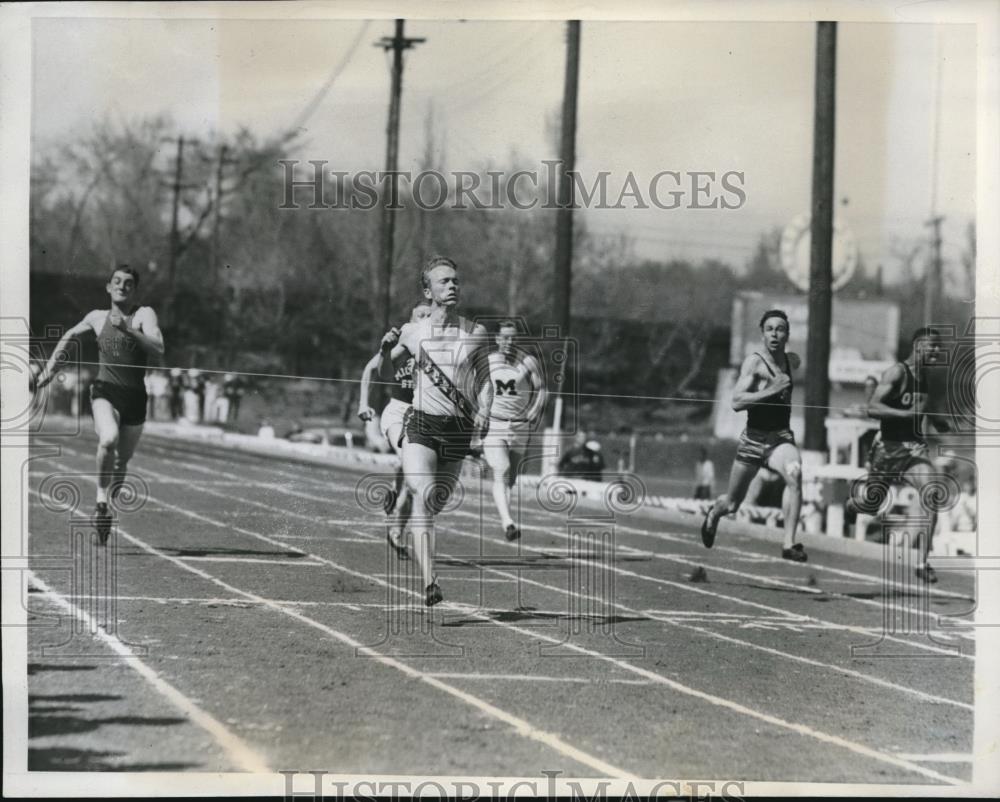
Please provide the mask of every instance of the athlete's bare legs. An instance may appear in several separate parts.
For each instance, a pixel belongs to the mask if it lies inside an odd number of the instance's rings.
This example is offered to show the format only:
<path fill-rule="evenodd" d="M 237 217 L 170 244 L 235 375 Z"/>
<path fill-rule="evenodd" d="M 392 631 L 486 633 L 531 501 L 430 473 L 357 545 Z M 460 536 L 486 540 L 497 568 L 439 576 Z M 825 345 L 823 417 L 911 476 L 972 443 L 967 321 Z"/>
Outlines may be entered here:
<path fill-rule="evenodd" d="M 793 550 L 801 511 L 801 457 L 797 448 L 788 442 L 776 447 L 767 461 L 768 467 L 781 474 L 785 482 L 782 500 L 782 508 L 784 520 L 784 530 L 783 551 Z"/>

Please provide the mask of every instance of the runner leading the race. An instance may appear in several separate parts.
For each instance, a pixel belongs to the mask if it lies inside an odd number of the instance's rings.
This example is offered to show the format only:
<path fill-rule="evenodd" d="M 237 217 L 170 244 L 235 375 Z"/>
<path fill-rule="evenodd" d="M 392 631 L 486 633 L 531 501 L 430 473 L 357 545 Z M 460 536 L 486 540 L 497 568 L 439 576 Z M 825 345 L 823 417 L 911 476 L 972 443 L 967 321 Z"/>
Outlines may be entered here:
<path fill-rule="evenodd" d="M 98 441 L 96 456 L 97 486 L 94 522 L 100 544 L 105 544 L 110 534 L 112 519 L 108 504 L 113 503 L 124 482 L 129 462 L 135 451 L 142 433 L 147 411 L 147 396 L 144 379 L 149 356 L 162 357 L 164 345 L 156 314 L 152 308 L 135 304 L 132 300 L 139 283 L 138 271 L 126 265 L 120 265 L 113 272 L 106 285 L 111 307 L 107 310 L 93 310 L 61 337 L 38 379 L 37 388 L 44 387 L 56 375 L 59 361 L 71 338 L 90 332 L 96 334 L 99 353 L 99 372 L 90 389 L 92 414 Z"/>

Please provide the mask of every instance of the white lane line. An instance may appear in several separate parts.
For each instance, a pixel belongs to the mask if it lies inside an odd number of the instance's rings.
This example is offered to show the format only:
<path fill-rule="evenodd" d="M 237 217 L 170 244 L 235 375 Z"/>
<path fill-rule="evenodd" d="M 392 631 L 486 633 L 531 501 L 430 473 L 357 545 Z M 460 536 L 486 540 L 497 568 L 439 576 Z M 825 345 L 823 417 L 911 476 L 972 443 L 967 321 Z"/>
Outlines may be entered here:
<path fill-rule="evenodd" d="M 827 623 L 834 627 L 841 627 L 846 631 L 867 635 L 865 628 L 839 624 L 804 614 L 795 613 L 786 609 L 727 595 L 699 587 L 695 584 L 672 581 L 626 569 L 616 565 L 610 567 L 614 573 L 676 588 L 688 592 L 698 593 L 739 604 L 820 623 Z M 888 641 L 904 644 L 913 648 L 974 661 L 974 656 L 925 643 L 884 633 L 882 637 Z M 797 584 L 786 583 L 713 565 L 712 570 L 781 585 L 797 590 L 824 593 L 820 590 Z M 678 562 L 697 567 L 705 567 L 700 562 L 654 553 L 653 557 L 661 560 Z M 619 546 L 619 552 L 631 556 L 647 556 L 650 552 L 642 552 L 627 546 Z M 565 541 L 570 540 L 569 535 L 553 530 L 547 530 L 549 535 Z M 524 544 L 521 549 L 546 554 L 552 553 L 544 548 L 534 547 Z M 466 532 L 441 524 L 438 528 L 464 536 Z M 474 514 L 457 510 L 453 514 L 461 516 L 479 518 Z M 831 591 L 825 595 L 833 597 L 851 598 Z M 912 608 L 889 608 L 911 613 L 917 612 Z M 876 602 L 870 603 L 884 611 L 886 607 Z"/>
<path fill-rule="evenodd" d="M 879 587 L 886 584 L 883 577 L 811 562 L 800 567 L 804 571 L 828 573 L 842 576 Z M 789 562 L 779 557 L 746 550 L 735 546 L 715 545 L 714 552 L 733 554 L 735 558 L 756 562 L 765 562 L 785 568 L 790 566 Z M 615 522 L 618 530 L 684 546 L 695 545 L 692 540 L 678 535 Z M 967 595 L 938 588 L 927 588 L 931 596 L 956 599 L 971 602 L 975 600 Z M 524 512 L 565 521 L 565 517 L 543 509 L 531 509 Z M 893 582 L 887 585 L 895 589 L 910 589 L 911 585 L 905 583 Z M 545 527 L 528 524 L 526 528 L 544 532 L 552 531 Z M 647 552 L 655 556 L 660 552 Z"/>
<path fill-rule="evenodd" d="M 241 484 L 251 484 L 266 488 L 279 490 L 285 488 L 281 483 L 248 481 L 246 477 L 218 468 L 214 468 L 198 465 L 190 461 L 184 462 L 177 457 L 169 455 L 169 450 L 157 445 L 149 445 L 148 450 L 162 454 L 161 459 L 181 462 L 187 468 L 197 473 L 215 476 L 224 476 Z M 276 468 L 272 471 L 268 471 L 269 477 L 282 476 L 299 484 L 303 478 L 299 475 Z M 354 484 L 332 481 L 322 483 L 324 487 L 332 491 L 339 490 L 347 490 L 351 491 L 355 488 Z M 215 458 L 224 464 L 232 466 L 232 461 L 221 458 Z M 208 455 L 202 454 L 198 456 L 204 457 Z M 145 445 L 143 451 L 148 449 Z"/>
<path fill-rule="evenodd" d="M 733 701 L 690 687 L 659 674 L 624 661 L 545 634 L 486 617 L 477 608 L 454 602 L 444 602 L 446 606 L 468 615 L 477 617 L 523 635 L 531 639 L 542 640 L 606 662 L 682 693 L 714 705 L 797 733 L 924 776 L 944 783 L 963 784 L 963 780 L 945 775 L 845 738 L 820 731 L 808 726 L 753 709 Z M 381 661 L 389 661 L 404 672 L 428 682 L 438 682 L 407 665 L 362 646 L 349 637 L 290 609 L 270 604 L 274 609 L 324 631 L 356 648 L 366 650 Z M 141 547 L 213 582 L 232 592 L 259 600 L 263 604 L 269 604 L 266 599 L 239 589 L 152 547 L 125 533 L 119 527 L 121 533 Z M 262 541 L 286 547 L 274 538 L 220 522 L 152 498 L 159 505 L 229 530 L 241 532 Z M 309 554 L 310 558 L 323 562 L 347 574 L 368 579 L 405 594 L 420 597 L 412 591 L 352 569 L 320 556 Z M 458 690 L 441 683 L 445 691 L 458 696 Z M 485 570 L 503 576 L 517 576 L 494 569 Z M 550 587 L 564 594 L 567 589 Z M 559 738 L 543 732 L 544 737 Z M 497 709 L 504 716 L 511 715 Z M 231 501 L 241 501 L 237 496 Z M 477 702 L 483 701 L 471 696 Z M 567 744 L 567 748 L 576 750 Z"/>
<path fill-rule="evenodd" d="M 794 620 L 806 621 L 827 626 L 830 628 L 865 636 L 870 634 L 869 628 L 835 622 L 746 599 L 713 591 L 692 583 L 669 580 L 629 570 L 616 565 L 609 568 L 619 575 L 625 576 L 691 593 L 699 594 L 738 605 L 762 610 Z M 957 656 L 955 652 L 921 642 L 891 635 L 880 630 L 880 637 L 888 641 L 899 643 L 921 650 L 953 656 Z M 546 554 L 551 553 L 548 549 L 527 545 L 522 542 L 522 550 Z M 440 524 L 439 529 L 463 536 L 467 535 L 463 531 Z M 551 532 L 552 535 L 563 540 L 569 540 L 569 536 L 560 532 Z M 966 656 L 971 660 L 973 656 Z"/>
<path fill-rule="evenodd" d="M 649 615 L 649 611 L 642 611 L 613 600 L 611 604 L 616 610 L 636 616 L 646 615 L 669 625 L 770 654 L 774 656 L 811 665 L 918 697 L 925 701 L 947 704 L 973 711 L 975 706 L 955 700 L 931 694 L 853 670 L 760 645 L 753 642 L 729 636 L 687 623 L 671 620 L 669 616 Z M 595 596 L 550 585 L 522 576 L 519 580 L 525 584 L 572 595 L 579 598 L 606 604 L 608 600 Z M 786 622 L 795 621 L 786 616 L 773 618 L 772 620 Z M 516 577 L 501 571 L 494 571 L 505 576 Z"/>
<path fill-rule="evenodd" d="M 117 638 L 101 628 L 86 611 L 80 609 L 51 588 L 37 575 L 29 571 L 29 581 L 66 612 L 84 623 L 92 634 L 117 654 L 126 659 L 125 663 L 152 685 L 155 689 L 193 722 L 209 733 L 241 771 L 256 773 L 272 773 L 265 760 L 253 749 L 210 714 L 202 709 L 189 698 L 161 677 L 158 673 L 132 654 L 131 650 Z"/>
<path fill-rule="evenodd" d="M 438 678 L 472 680 L 488 680 L 569 683 L 603 685 L 608 684 L 617 684 L 637 686 L 650 686 L 651 682 L 644 680 L 632 680 L 612 678 L 593 678 L 528 675 L 493 674 L 434 672 L 427 675 Z"/>
<path fill-rule="evenodd" d="M 755 574 L 714 566 L 719 570 L 781 587 L 798 589 L 807 593 L 822 594 L 884 610 L 887 606 L 884 601 L 860 599 L 850 595 L 801 585 Z M 618 523 L 615 527 L 620 531 L 687 546 L 691 545 L 690 540 L 673 535 Z M 809 570 L 829 571 L 883 587 L 883 578 L 819 565 L 811 564 Z M 764 558 L 774 564 L 779 564 L 784 568 L 788 567 L 787 561 L 734 547 L 720 546 L 718 552 L 730 552 L 743 557 Z M 645 552 L 629 547 L 621 546 L 633 556 L 642 556 L 694 565 L 698 563 L 678 557 L 673 557 L 656 552 Z M 337 500 L 307 493 L 290 491 L 276 487 L 280 491 L 293 496 L 320 502 L 339 504 Z M 971 601 L 968 596 L 937 589 L 928 589 L 930 595 Z M 902 601 L 889 603 L 888 608 L 902 613 L 913 612 L 914 608 L 908 606 Z M 546 510 L 534 510 L 530 512 L 564 521 L 561 516 Z M 561 535 L 543 527 L 527 524 L 521 528 L 537 530 Z M 482 516 L 457 509 L 456 514 L 480 520 Z M 944 654 L 955 654 L 952 650 L 927 646 L 928 650 Z M 899 583 L 890 583 L 892 589 L 910 589 L 907 585 Z M 295 517 L 316 520 L 310 516 L 289 513 Z M 962 653 L 961 657 L 972 660 L 975 656 Z M 262 485 L 257 482 L 246 482 L 246 484 Z M 225 493 L 216 493 L 221 496 L 228 497 Z M 258 502 L 246 501 L 258 506 Z"/>
<path fill-rule="evenodd" d="M 399 660 L 379 653 L 347 635 L 288 607 L 284 607 L 254 593 L 243 590 L 150 545 L 118 526 L 116 530 L 117 534 L 142 549 L 235 594 L 287 616 L 322 632 L 363 654 L 442 691 L 511 726 L 519 735 L 543 744 L 562 754 L 598 772 L 604 776 L 638 781 L 638 777 L 581 750 L 565 741 L 557 735 L 537 728 L 528 722 L 454 686 L 426 674 Z M 162 506 L 171 506 L 161 502 L 155 501 Z M 359 576 L 365 575 L 350 571 Z"/>
<path fill-rule="evenodd" d="M 792 730 L 828 743 L 832 743 L 876 759 L 891 763 L 946 782 L 962 782 L 954 778 L 946 777 L 914 764 L 899 761 L 894 757 L 849 740 L 815 730 L 805 725 L 786 721 L 770 714 L 756 711 L 734 702 L 688 687 L 655 673 L 593 651 L 554 639 L 535 631 L 528 630 L 484 616 L 477 609 L 453 602 L 449 605 L 469 615 L 475 615 L 500 626 L 525 635 L 529 637 L 564 645 L 574 650 L 600 659 L 609 661 L 625 669 L 664 683 L 677 690 L 707 701 Z M 405 593 L 412 593 L 406 589 L 392 585 L 379 578 L 353 570 L 318 555 L 309 554 L 309 557 L 323 562 L 351 575 L 372 580 L 380 584 L 392 587 Z M 197 518 L 221 527 L 226 527 L 224 523 L 210 520 L 210 518 L 158 500 L 151 499 L 162 506 L 188 516 Z M 288 548 L 286 544 L 267 536 L 238 527 L 228 527 L 233 531 L 238 531 L 262 541 Z M 521 576 L 521 581 L 547 588 L 562 593 L 567 593 L 566 588 L 558 588 L 529 580 Z M 510 574 L 494 569 L 483 568 L 488 572 L 516 579 L 516 574 Z M 478 536 L 457 532 L 463 536 L 478 538 Z M 231 501 L 241 501 L 241 497 L 229 497 Z M 773 611 L 780 613 L 788 612 L 774 607 Z M 691 590 L 690 586 L 685 587 L 679 583 L 670 583 Z M 616 570 L 629 574 L 635 573 L 616 568 Z M 656 579 L 637 574 L 642 579 Z M 628 609 L 621 605 L 615 605 L 622 609 Z M 585 594 L 574 594 L 586 598 Z M 904 690 L 903 686 L 897 686 L 900 690 Z"/>
<path fill-rule="evenodd" d="M 660 531 L 654 531 L 617 522 L 616 527 L 620 531 L 686 546 L 693 545 L 690 539 Z M 837 574 L 882 587 L 885 580 L 880 576 L 865 574 L 815 563 L 809 563 L 808 570 Z M 788 563 L 780 558 L 733 546 L 717 545 L 715 551 L 723 553 L 728 553 L 750 559 L 763 559 L 774 564 L 788 567 Z M 300 483 L 304 481 L 326 488 L 327 482 L 314 479 L 307 475 L 300 475 L 275 469 L 276 473 L 295 480 Z M 969 601 L 975 601 L 966 595 L 937 588 L 929 588 L 930 595 Z M 525 509 L 524 513 L 556 519 L 564 523 L 566 517 L 540 507 L 539 509 Z M 335 502 L 331 498 L 302 493 L 294 493 L 299 497 L 322 502 Z M 522 529 L 551 533 L 550 528 L 525 523 Z M 249 481 L 234 474 L 227 474 L 239 480 L 238 484 L 261 485 L 265 483 Z M 217 475 L 217 471 L 183 463 L 187 467 Z M 168 455 L 160 458 L 179 462 L 178 458 Z M 263 466 L 254 465 L 250 466 L 253 470 L 264 471 Z M 904 584 L 892 583 L 891 587 L 907 588 Z M 156 447 L 156 451 L 164 452 L 163 447 Z M 342 485 L 343 488 L 350 489 L 354 486 Z M 212 457 L 221 461 L 223 457 Z M 657 553 L 650 552 L 651 557 Z M 81 456 L 80 452 L 73 452 Z"/>
<path fill-rule="evenodd" d="M 449 575 L 448 582 L 479 582 L 497 584 L 510 584 L 512 580 L 504 578 L 502 579 L 494 578 L 482 578 L 474 576 L 468 576 L 466 577 Z M 376 577 L 380 579 L 385 579 L 390 576 L 398 576 L 398 574 L 391 574 L 384 572 L 376 572 L 369 574 L 365 574 L 365 576 Z"/>
<path fill-rule="evenodd" d="M 704 701 L 715 706 L 730 710 L 832 745 L 846 749 L 860 755 L 910 771 L 941 782 L 958 785 L 965 784 L 964 780 L 948 776 L 890 754 L 885 753 L 850 740 L 823 732 L 802 724 L 791 722 L 781 718 L 679 683 L 664 676 L 616 658 L 586 649 L 570 642 L 550 637 L 538 632 L 529 631 L 508 623 L 501 622 L 502 626 L 530 637 L 546 641 L 613 664 L 684 694 Z"/>
<path fill-rule="evenodd" d="M 281 476 L 293 480 L 299 485 L 304 481 L 324 490 L 333 489 L 352 490 L 355 485 L 331 479 L 316 479 L 306 474 L 283 470 L 277 467 L 274 459 L 244 452 L 238 452 L 241 456 L 255 458 L 254 460 L 241 462 L 240 467 L 249 471 L 264 474 L 268 477 Z M 215 473 L 216 469 L 186 462 L 167 448 L 154 442 L 152 450 L 162 455 L 161 459 L 179 462 L 197 472 L 206 473 Z M 232 459 L 207 451 L 198 453 L 199 459 L 218 463 L 229 467 L 233 465 Z M 310 463 L 309 465 L 302 464 L 308 470 L 327 470 L 336 475 L 336 469 Z M 387 468 L 383 471 L 372 470 L 370 473 L 389 476 L 395 472 Z M 246 482 L 246 477 L 241 477 L 241 481 Z M 144 443 L 143 452 L 148 447 Z"/>
<path fill-rule="evenodd" d="M 274 566 L 281 565 L 308 567 L 324 567 L 321 563 L 305 560 L 288 560 L 240 557 L 184 555 L 185 560 L 193 561 L 223 563 L 240 563 L 263 564 Z"/>
<path fill-rule="evenodd" d="M 884 587 L 896 590 L 912 590 L 914 584 L 903 582 L 886 582 L 883 578 L 811 562 L 800 566 L 801 571 L 833 573 L 880 588 Z M 686 547 L 694 545 L 691 540 L 665 532 L 658 532 L 616 522 L 616 530 Z M 734 555 L 734 559 L 747 559 L 752 562 L 765 562 L 788 570 L 790 563 L 782 558 L 745 551 L 736 547 L 717 546 L 713 551 Z M 974 599 L 967 595 L 936 588 L 923 588 L 932 597 L 955 599 L 973 603 Z M 636 549 L 632 547 L 623 546 L 633 556 L 643 556 L 658 559 L 672 559 L 661 552 Z M 863 604 L 881 606 L 881 602 L 857 598 L 849 595 L 833 592 L 828 595 Z M 551 528 L 532 524 L 525 524 L 520 527 L 525 531 L 533 530 L 550 534 L 555 534 Z M 808 588 L 796 584 L 788 586 L 804 589 L 812 593 L 823 593 L 822 588 Z M 733 573 L 750 578 L 761 579 L 759 575 L 738 572 L 734 569 L 726 569 Z M 559 516 L 544 510 L 532 510 L 531 513 L 559 518 Z M 773 583 L 781 580 L 768 579 Z"/>
<path fill-rule="evenodd" d="M 959 753 L 938 753 L 934 754 L 899 754 L 898 756 L 904 759 L 920 762 L 947 763 L 974 763 L 974 756 L 971 754 Z"/>
<path fill-rule="evenodd" d="M 292 496 L 322 503 L 343 504 L 336 499 L 326 496 L 320 496 L 300 491 L 292 491 L 283 485 L 246 479 L 228 472 L 185 463 L 184 466 L 197 472 L 233 477 L 239 484 L 275 490 Z M 690 547 L 690 541 L 678 536 L 618 523 L 615 528 L 621 531 Z M 788 567 L 787 562 L 774 557 L 740 549 L 736 547 L 719 546 L 716 551 L 754 560 L 763 560 Z M 878 586 L 882 586 L 882 578 L 811 564 L 808 569 L 824 570 L 843 574 Z M 564 517 L 544 509 L 524 511 L 532 514 L 564 521 Z M 533 530 L 550 534 L 557 534 L 547 527 L 524 523 L 521 528 L 527 531 Z M 287 510 L 281 510 L 283 514 L 315 523 L 316 517 Z M 178 462 L 178 458 L 169 454 L 164 448 L 154 446 L 152 449 L 164 455 L 159 458 L 165 461 Z M 655 552 L 642 552 L 631 548 L 632 555 L 663 559 L 664 557 Z M 275 469 L 277 473 L 300 481 L 307 478 L 311 483 L 316 480 Z M 146 472 L 162 481 L 175 481 L 174 477 L 170 477 L 152 470 Z M 273 506 L 265 504 L 249 499 L 241 499 L 247 503 L 261 508 L 275 510 Z M 931 593 L 964 599 L 969 598 L 958 594 L 932 589 Z M 478 520 L 480 516 L 460 510 L 456 514 L 472 517 Z M 223 493 L 211 493 L 221 497 L 231 497 Z M 855 599 L 849 596 L 842 597 L 855 601 L 869 601 Z M 70 448 L 68 449 L 79 456 L 85 456 Z M 813 588 L 813 592 L 821 593 L 824 591 Z M 869 602 L 881 606 L 880 602 Z M 351 487 L 342 485 L 340 489 Z M 327 483 L 322 483 L 325 489 Z"/>
<path fill-rule="evenodd" d="M 723 641 L 732 643 L 775 656 L 828 670 L 883 687 L 905 692 L 929 702 L 951 705 L 971 711 L 975 710 L 974 705 L 920 691 L 847 668 L 792 654 L 744 640 L 724 635 L 714 631 L 688 623 L 684 623 L 653 615 L 651 617 L 671 625 Z"/>
<path fill-rule="evenodd" d="M 693 593 L 700 594 L 737 604 L 778 614 L 794 616 L 800 620 L 829 625 L 843 631 L 866 636 L 870 634 L 870 628 L 841 624 L 753 601 L 736 596 L 731 596 L 702 588 L 695 585 L 668 580 L 615 566 L 611 569 L 619 574 Z M 314 517 L 283 510 L 268 504 L 206 488 L 193 484 L 192 489 L 208 495 L 255 506 L 315 522 Z M 885 640 L 902 644 L 924 651 L 952 656 L 959 656 L 974 661 L 974 655 L 958 654 L 952 650 L 927 644 L 919 640 L 913 640 L 880 632 L 880 636 Z M 626 546 L 621 548 L 629 554 L 651 555 L 663 559 L 670 559 L 664 555 L 645 553 Z M 569 536 L 563 532 L 547 529 L 548 535 L 569 541 Z M 453 514 L 464 517 L 480 520 L 480 516 L 457 509 Z M 450 531 L 463 536 L 468 534 L 457 529 L 439 524 L 440 529 Z M 545 549 L 524 545 L 523 549 L 545 554 L 550 553 Z M 378 536 L 354 530 L 353 534 L 380 540 Z M 292 550 L 303 554 L 307 552 L 285 544 L 281 544 Z M 83 457 L 82 453 L 67 446 L 66 450 Z M 165 475 L 154 471 L 146 470 L 150 475 L 157 477 Z M 333 499 L 328 499 L 327 503 L 334 505 L 340 503 Z M 797 590 L 806 588 L 798 585 L 790 585 Z M 323 500 L 318 497 L 311 497 L 318 501 Z M 503 545 L 512 545 L 498 540 Z M 648 534 L 645 530 L 634 530 Z M 619 527 L 626 529 L 634 529 L 630 527 Z M 173 507 L 176 511 L 182 508 Z M 699 564 L 688 561 L 692 565 Z"/>

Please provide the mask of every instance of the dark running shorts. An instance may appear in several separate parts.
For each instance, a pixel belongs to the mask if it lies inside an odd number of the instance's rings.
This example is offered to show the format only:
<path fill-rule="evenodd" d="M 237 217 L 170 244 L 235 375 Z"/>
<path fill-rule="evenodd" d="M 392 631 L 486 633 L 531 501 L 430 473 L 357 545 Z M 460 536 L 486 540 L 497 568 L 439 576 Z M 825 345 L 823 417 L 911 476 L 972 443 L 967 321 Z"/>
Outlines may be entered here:
<path fill-rule="evenodd" d="M 430 415 L 411 407 L 412 410 L 405 422 L 406 437 L 409 442 L 419 444 L 435 451 L 441 459 L 450 460 L 463 459 L 468 453 L 472 434 L 471 426 L 459 417 Z"/>
<path fill-rule="evenodd" d="M 146 420 L 147 406 L 147 394 L 144 388 L 131 388 L 102 381 L 94 381 L 90 388 L 90 396 L 92 404 L 95 399 L 106 399 L 118 413 L 121 425 L 135 426 L 143 424 Z"/>
<path fill-rule="evenodd" d="M 766 465 L 768 458 L 779 445 L 786 443 L 795 445 L 794 435 L 791 430 L 768 431 L 756 429 L 745 429 L 740 437 L 735 458 L 738 462 L 757 467 Z"/>
<path fill-rule="evenodd" d="M 912 465 L 921 464 L 931 465 L 928 455 L 928 448 L 925 442 L 913 441 L 886 441 L 879 439 L 874 443 L 869 455 L 870 473 L 892 483 L 900 483 L 906 481 L 904 474 Z"/>

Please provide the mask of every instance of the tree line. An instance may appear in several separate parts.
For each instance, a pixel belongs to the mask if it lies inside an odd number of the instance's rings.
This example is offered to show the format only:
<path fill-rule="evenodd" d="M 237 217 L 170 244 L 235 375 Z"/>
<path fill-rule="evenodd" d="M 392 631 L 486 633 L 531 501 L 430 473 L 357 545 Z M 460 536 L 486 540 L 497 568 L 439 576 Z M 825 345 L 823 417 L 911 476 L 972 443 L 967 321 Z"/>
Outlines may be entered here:
<path fill-rule="evenodd" d="M 112 265 L 125 262 L 140 269 L 142 295 L 160 311 L 168 349 L 167 365 L 335 378 L 356 376 L 380 340 L 380 209 L 282 207 L 286 191 L 282 159 L 295 159 L 306 144 L 293 137 L 265 142 L 246 129 L 232 136 L 180 142 L 170 119 L 160 117 L 124 123 L 100 122 L 88 133 L 38 148 L 31 169 L 30 242 L 33 329 L 74 323 L 89 308 L 106 303 L 102 284 Z M 593 396 L 621 394 L 698 398 L 713 394 L 716 371 L 728 363 L 728 330 L 732 296 L 741 289 L 794 291 L 778 262 L 779 229 L 762 232 L 741 263 L 671 259 L 667 245 L 663 261 L 638 259 L 629 236 L 596 235 L 578 214 L 574 246 L 573 330 L 583 367 L 579 389 Z M 451 254 L 460 263 L 467 314 L 517 316 L 537 334 L 550 317 L 555 214 L 553 209 L 423 209 L 404 203 L 398 214 L 392 290 L 392 319 L 403 321 L 420 294 L 420 264 L 431 253 Z M 847 297 L 883 297 L 900 302 L 903 338 L 922 321 L 911 319 L 921 310 L 920 249 L 910 246 L 892 254 L 914 280 L 887 286 L 862 266 L 842 294 Z M 971 224 L 962 262 L 951 266 L 954 282 L 972 281 L 975 240 Z M 420 169 L 444 172 L 433 126 L 428 126 Z M 945 314 L 962 325 L 972 314 L 971 304 L 947 297 Z M 509 176 L 522 166 L 513 155 L 503 171 Z"/>

